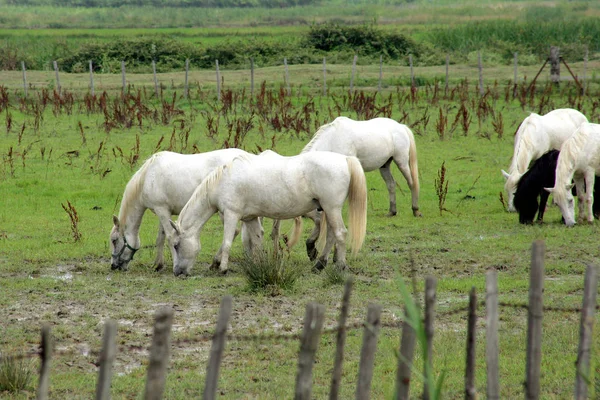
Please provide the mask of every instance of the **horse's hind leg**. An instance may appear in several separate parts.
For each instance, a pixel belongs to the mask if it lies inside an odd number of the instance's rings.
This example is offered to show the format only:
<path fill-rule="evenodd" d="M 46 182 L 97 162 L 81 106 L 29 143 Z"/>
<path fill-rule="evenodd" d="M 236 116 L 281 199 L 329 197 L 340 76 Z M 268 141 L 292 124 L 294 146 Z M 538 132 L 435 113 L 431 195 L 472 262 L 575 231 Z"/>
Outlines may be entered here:
<path fill-rule="evenodd" d="M 319 237 L 320 232 L 321 216 L 320 212 L 315 209 L 303 216 L 312 219 L 314 223 L 314 227 L 309 237 L 306 241 L 306 246 L 307 254 L 310 260 L 313 261 L 317 258 L 318 252 L 315 244 Z"/>
<path fill-rule="evenodd" d="M 155 270 L 160 272 L 164 267 L 164 257 L 163 253 L 165 240 L 166 235 L 163 227 L 162 223 L 159 222 L 158 232 L 156 242 L 156 247 Z"/>
<path fill-rule="evenodd" d="M 379 168 L 380 173 L 386 184 L 389 196 L 389 209 L 388 216 L 394 216 L 397 214 L 396 199 L 396 183 L 393 176 L 391 172 L 390 166 L 392 161 L 391 157 L 384 165 Z"/>
<path fill-rule="evenodd" d="M 419 209 L 418 202 L 419 196 L 419 192 L 417 183 L 413 181 L 409 164 L 407 159 L 405 162 L 401 162 L 396 159 L 393 160 L 397 166 L 406 180 L 411 192 L 412 209 L 414 217 L 419 217 L 422 215 Z"/>

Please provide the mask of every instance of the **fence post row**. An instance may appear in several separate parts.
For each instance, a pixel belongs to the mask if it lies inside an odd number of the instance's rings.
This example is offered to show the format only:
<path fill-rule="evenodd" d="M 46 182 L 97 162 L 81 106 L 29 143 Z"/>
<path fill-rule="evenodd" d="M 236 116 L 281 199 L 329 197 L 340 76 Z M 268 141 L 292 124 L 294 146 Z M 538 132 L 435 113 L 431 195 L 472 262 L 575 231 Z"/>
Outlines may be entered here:
<path fill-rule="evenodd" d="M 144 399 L 149 400 L 158 400 L 162 398 L 166 379 L 167 368 L 169 360 L 170 337 L 173 315 L 173 309 L 165 307 L 158 310 L 155 317 L 155 321 L 153 337 L 150 351 Z"/>
<path fill-rule="evenodd" d="M 324 321 L 325 306 L 315 303 L 308 303 L 306 308 L 298 360 L 294 400 L 310 400 L 312 389 L 312 371 L 316 352 L 319 342 Z"/>

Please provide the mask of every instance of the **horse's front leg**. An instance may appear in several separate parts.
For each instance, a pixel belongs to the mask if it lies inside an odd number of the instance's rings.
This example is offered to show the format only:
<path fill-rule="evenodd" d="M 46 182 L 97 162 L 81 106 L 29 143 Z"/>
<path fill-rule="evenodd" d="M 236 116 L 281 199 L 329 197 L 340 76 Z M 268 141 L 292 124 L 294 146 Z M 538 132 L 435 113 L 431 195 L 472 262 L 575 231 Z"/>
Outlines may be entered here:
<path fill-rule="evenodd" d="M 586 189 L 585 196 L 585 204 L 587 220 L 589 223 L 593 223 L 594 219 L 593 208 L 594 193 L 595 175 L 593 170 L 591 173 L 585 173 L 585 185 Z"/>
<path fill-rule="evenodd" d="M 546 190 L 542 189 L 540 193 L 540 202 L 538 210 L 537 222 L 542 224 L 543 220 L 543 216 L 546 208 L 548 198 L 549 198 L 550 193 Z"/>
<path fill-rule="evenodd" d="M 155 271 L 161 271 L 164 267 L 164 246 L 167 232 L 171 233 L 172 229 L 170 224 L 171 218 L 170 212 L 162 210 L 153 210 L 159 219 L 159 224 L 157 237 L 156 242 L 156 255 L 154 264 L 155 268 Z"/>
<path fill-rule="evenodd" d="M 228 269 L 228 263 L 229 255 L 233 240 L 236 234 L 237 223 L 240 219 L 236 214 L 224 212 L 224 228 L 223 241 L 219 253 L 221 253 L 220 259 L 220 263 L 214 265 L 217 260 L 216 255 L 211 268 L 216 266 L 222 274 L 227 273 Z"/>
<path fill-rule="evenodd" d="M 310 261 L 314 261 L 318 256 L 318 252 L 315 244 L 319 237 L 320 231 L 321 217 L 321 213 L 315 209 L 304 215 L 306 217 L 312 219 L 314 223 L 314 227 L 309 237 L 306 241 L 306 246 L 307 254 L 310 260 Z"/>
<path fill-rule="evenodd" d="M 584 222 L 585 216 L 585 209 L 586 211 L 585 202 L 585 195 L 586 191 L 585 185 L 585 181 L 583 177 L 578 178 L 574 178 L 577 195 L 578 214 L 576 219 L 578 223 Z"/>
<path fill-rule="evenodd" d="M 389 196 L 389 211 L 387 216 L 394 216 L 397 214 L 396 201 L 396 184 L 390 168 L 390 167 L 392 161 L 391 157 L 383 166 L 379 168 L 380 173 L 386 184 Z"/>

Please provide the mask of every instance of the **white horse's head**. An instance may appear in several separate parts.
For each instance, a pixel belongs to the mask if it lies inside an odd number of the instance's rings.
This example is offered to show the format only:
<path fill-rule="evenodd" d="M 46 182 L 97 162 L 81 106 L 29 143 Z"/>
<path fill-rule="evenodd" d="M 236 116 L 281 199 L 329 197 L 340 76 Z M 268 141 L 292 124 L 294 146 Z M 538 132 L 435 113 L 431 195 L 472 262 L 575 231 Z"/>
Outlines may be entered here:
<path fill-rule="evenodd" d="M 558 206 L 565 221 L 565 225 L 568 227 L 571 227 L 575 225 L 574 197 L 571 190 L 574 185 L 570 184 L 563 188 L 559 187 L 549 188 L 544 189 L 553 195 L 553 202 Z"/>
<path fill-rule="evenodd" d="M 124 233 L 124 229 L 121 228 L 119 218 L 113 214 L 113 227 L 111 230 L 109 240 L 110 244 L 109 246 L 111 253 L 111 269 L 114 270 L 118 269 L 125 271 L 128 269 L 128 264 L 133 258 L 138 249 L 133 246 L 138 244 L 134 243 L 128 243 Z"/>
<path fill-rule="evenodd" d="M 168 237 L 169 246 L 171 250 L 173 262 L 173 272 L 175 276 L 183 275 L 185 276 L 189 275 L 191 269 L 200 250 L 200 243 L 196 236 L 188 232 L 182 230 L 178 223 L 171 221 L 171 225 L 173 228 L 173 232 Z"/>
<path fill-rule="evenodd" d="M 511 212 L 516 212 L 516 209 L 514 205 L 514 197 L 517 187 L 519 181 L 523 174 L 517 173 L 519 172 L 514 172 L 510 174 L 503 170 L 502 169 L 502 174 L 506 180 L 504 188 L 507 195 L 508 211 Z"/>

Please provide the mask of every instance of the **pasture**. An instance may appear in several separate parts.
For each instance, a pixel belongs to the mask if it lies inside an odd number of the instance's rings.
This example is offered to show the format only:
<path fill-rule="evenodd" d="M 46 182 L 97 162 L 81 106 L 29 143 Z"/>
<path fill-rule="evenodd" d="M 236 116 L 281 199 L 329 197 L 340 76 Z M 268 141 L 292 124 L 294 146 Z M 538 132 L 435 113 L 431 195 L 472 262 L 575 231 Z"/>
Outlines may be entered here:
<path fill-rule="evenodd" d="M 573 84 L 564 81 L 559 88 L 540 84 L 529 94 L 526 82 L 519 85 L 517 98 L 512 99 L 512 88 L 489 80 L 482 98 L 472 80 L 453 82 L 447 95 L 437 82 L 414 90 L 390 84 L 378 95 L 368 81 L 351 96 L 342 83 L 323 97 L 309 77 L 287 97 L 278 69 L 266 86 L 257 89 L 252 101 L 244 87 L 249 71 L 228 74 L 221 102 L 217 102 L 213 86 L 196 85 L 187 101 L 181 97 L 181 87 L 166 87 L 160 100 L 153 96 L 150 79 L 130 87 L 128 96 L 117 92 L 120 76 L 102 76 L 114 84 L 105 95 L 97 87 L 95 99 L 85 93 L 86 74 L 63 75 L 63 93 L 59 96 L 47 89 L 30 90 L 28 100 L 21 101 L 17 74 L 0 73 L 6 85 L 0 93 L 0 193 L 0 319 L 0 350 L 11 355 L 37 349 L 41 322 L 50 322 L 58 350 L 69 354 L 52 360 L 51 397 L 92 398 L 97 371 L 91 352 L 100 348 L 103 322 L 109 317 L 118 321 L 118 345 L 126 350 L 117 354 L 112 398 L 137 398 L 143 390 L 147 347 L 155 310 L 163 305 L 175 309 L 172 353 L 165 398 L 199 397 L 210 343 L 194 342 L 195 337 L 212 331 L 222 295 L 233 294 L 232 334 L 299 333 L 306 302 L 315 301 L 326 305 L 326 326 L 335 327 L 343 286 L 329 284 L 323 274 L 314 274 L 302 244 L 293 248 L 285 261 L 303 270 L 293 289 L 250 293 L 238 267 L 243 255 L 240 239 L 233 241 L 229 274 L 223 277 L 207 269 L 222 240 L 222 225 L 213 217 L 201 233 L 202 248 L 189 278 L 174 278 L 168 251 L 166 269 L 156 272 L 152 267 L 158 219 L 146 213 L 141 231 L 142 246 L 127 272 L 111 272 L 108 237 L 126 182 L 146 158 L 160 149 L 189 153 L 236 145 L 252 152 L 270 149 L 284 155 L 298 154 L 319 126 L 341 115 L 361 119 L 386 115 L 410 126 L 415 134 L 419 161 L 421 218 L 412 217 L 410 192 L 396 168 L 391 168 L 398 183 L 398 215 L 388 218 L 388 192 L 378 172 L 367 173 L 368 213 L 365 244 L 356 258 L 347 258 L 355 281 L 349 323 L 362 322 L 369 302 L 382 303 L 384 324 L 401 321 L 403 307 L 397 279 L 414 280 L 421 294 L 425 275 L 438 278 L 437 311 L 443 313 L 465 305 L 471 287 L 484 294 L 486 270 L 498 270 L 501 301 L 523 304 L 527 301 L 531 242 L 542 238 L 546 245 L 545 305 L 561 307 L 580 307 L 585 264 L 598 262 L 598 223 L 565 229 L 556 206 L 547 209 L 544 225 L 520 226 L 517 215 L 506 212 L 500 196 L 504 183 L 501 171 L 511 163 L 513 132 L 531 111 L 542 113 L 561 107 L 579 108 L 591 122 L 599 122 L 598 89 L 589 90 L 589 97 L 579 97 Z M 298 344 L 294 341 L 228 342 L 218 384 L 222 399 L 292 397 Z M 543 398 L 571 397 L 577 345 L 579 314 L 548 312 L 544 315 L 541 384 Z M 434 337 L 434 370 L 445 371 L 444 398 L 463 397 L 466 313 L 439 316 Z M 502 398 L 522 397 L 525 366 L 526 310 L 504 308 L 500 315 L 500 373 Z M 386 328 L 381 331 L 375 363 L 372 398 L 392 398 L 400 330 Z M 334 349 L 334 337 L 322 337 L 314 370 L 314 397 L 327 396 Z M 362 331 L 349 331 L 341 398 L 353 398 Z M 477 390 L 485 394 L 483 310 L 477 323 Z M 9 398 L 34 398 L 34 382 L 25 392 L 1 394 Z M 444 202 L 436 195 L 441 177 L 448 184 Z M 411 393 L 416 397 L 423 386 L 415 373 Z M 598 352 L 594 348 L 593 367 L 599 366 Z M 512 70 L 508 67 L 498 73 L 510 78 Z M 305 223 L 303 240 L 313 226 Z M 287 220 L 281 231 L 287 232 L 292 226 Z"/>

